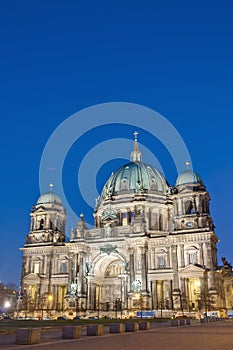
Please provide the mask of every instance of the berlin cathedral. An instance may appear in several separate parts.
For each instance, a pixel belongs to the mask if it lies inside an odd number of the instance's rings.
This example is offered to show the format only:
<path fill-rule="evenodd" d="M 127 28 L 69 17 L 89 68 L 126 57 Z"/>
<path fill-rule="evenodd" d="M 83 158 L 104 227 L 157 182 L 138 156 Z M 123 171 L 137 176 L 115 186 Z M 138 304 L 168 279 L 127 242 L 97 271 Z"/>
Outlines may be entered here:
<path fill-rule="evenodd" d="M 72 229 L 69 240 L 65 234 L 66 212 L 58 195 L 54 193 L 52 184 L 49 192 L 42 194 L 32 208 L 30 215 L 30 230 L 26 237 L 24 247 L 20 249 L 23 253 L 21 287 L 21 297 L 20 314 L 38 317 L 45 315 L 53 317 L 64 315 L 71 318 L 77 315 L 97 314 L 101 316 L 121 313 L 121 317 L 135 316 L 138 311 L 154 310 L 156 314 L 171 317 L 175 312 L 203 314 L 209 310 L 217 310 L 222 316 L 226 315 L 227 310 L 232 309 L 232 288 L 233 284 L 231 264 L 222 257 L 222 266 L 218 266 L 216 245 L 218 241 L 209 207 L 210 197 L 202 178 L 188 167 L 190 163 L 186 163 L 187 169 L 179 174 L 174 186 L 170 186 L 162 174 L 152 166 L 142 162 L 142 155 L 138 146 L 137 133 L 135 133 L 134 148 L 130 156 L 130 162 L 122 166 L 112 174 L 104 186 L 101 195 L 96 201 L 94 212 L 94 228 L 88 229 L 85 223 L 85 218 L 82 213 L 75 229 Z"/>

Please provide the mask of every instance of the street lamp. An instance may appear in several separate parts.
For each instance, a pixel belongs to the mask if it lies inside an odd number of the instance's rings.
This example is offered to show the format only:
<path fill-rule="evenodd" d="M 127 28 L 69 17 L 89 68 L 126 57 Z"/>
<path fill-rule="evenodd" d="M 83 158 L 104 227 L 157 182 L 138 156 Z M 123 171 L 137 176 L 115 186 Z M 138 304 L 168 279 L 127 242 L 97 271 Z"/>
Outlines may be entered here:
<path fill-rule="evenodd" d="M 140 283 L 140 291 L 139 289 L 140 297 L 140 304 L 141 314 L 141 318 L 142 320 L 142 315 L 143 309 L 142 311 L 143 307 L 143 303 L 142 290 L 142 285 L 141 281 L 137 281 Z"/>
<path fill-rule="evenodd" d="M 122 267 L 123 267 L 121 264 L 120 269 L 120 275 L 118 275 L 118 277 L 120 280 L 120 296 L 121 294 L 120 303 L 121 318 L 122 320 L 123 307 L 122 309 L 123 303 L 123 280 L 126 276 L 127 275 L 122 273 Z"/>
<path fill-rule="evenodd" d="M 5 305 L 6 312 L 6 316 L 8 316 L 8 311 L 11 305 L 9 301 L 6 301 L 4 307 Z"/>
<path fill-rule="evenodd" d="M 20 304 L 21 298 L 21 287 L 19 287 L 19 289 L 17 297 L 17 314 L 16 319 L 20 318 L 19 317 Z"/>
<path fill-rule="evenodd" d="M 120 298 L 116 298 L 115 305 L 115 317 L 117 320 L 117 313 L 119 306 Z"/>

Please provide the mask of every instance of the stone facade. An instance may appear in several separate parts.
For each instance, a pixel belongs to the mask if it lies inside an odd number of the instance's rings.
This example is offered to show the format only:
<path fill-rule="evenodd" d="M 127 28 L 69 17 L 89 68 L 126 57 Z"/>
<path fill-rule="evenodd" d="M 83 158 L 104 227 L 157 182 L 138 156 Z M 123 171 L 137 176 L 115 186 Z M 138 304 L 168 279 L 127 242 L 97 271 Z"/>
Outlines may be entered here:
<path fill-rule="evenodd" d="M 95 228 L 87 229 L 83 214 L 73 230 L 68 241 L 65 235 L 66 214 L 59 197 L 54 194 L 52 187 L 48 193 L 42 195 L 32 209 L 30 231 L 26 238 L 26 243 L 22 249 L 23 255 L 22 280 L 21 284 L 22 296 L 21 312 L 38 316 L 44 313 L 55 316 L 61 314 L 73 315 L 92 311 L 100 313 L 119 312 L 123 315 L 131 315 L 140 310 L 156 310 L 171 315 L 175 311 L 204 313 L 209 310 L 219 310 L 222 314 L 232 307 L 230 300 L 232 289 L 232 268 L 226 261 L 222 268 L 218 267 L 216 246 L 218 239 L 214 231 L 214 227 L 209 208 L 210 197 L 200 176 L 188 168 L 179 175 L 175 186 L 169 186 L 163 176 L 153 167 L 143 163 L 136 138 L 131 156 L 131 162 L 124 165 L 113 174 L 104 186 L 101 197 L 97 198 L 94 212 Z"/>

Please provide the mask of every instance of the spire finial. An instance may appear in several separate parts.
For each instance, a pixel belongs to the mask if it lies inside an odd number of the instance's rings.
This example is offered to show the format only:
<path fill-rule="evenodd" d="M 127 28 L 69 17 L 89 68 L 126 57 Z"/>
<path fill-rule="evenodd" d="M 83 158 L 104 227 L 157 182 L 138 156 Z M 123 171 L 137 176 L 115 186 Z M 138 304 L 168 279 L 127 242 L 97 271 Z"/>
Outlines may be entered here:
<path fill-rule="evenodd" d="M 134 139 L 134 151 L 138 152 L 138 134 L 140 134 L 136 131 L 133 133 L 135 138 Z"/>
<path fill-rule="evenodd" d="M 188 171 L 190 168 L 190 161 L 186 161 L 185 163 Z"/>
<path fill-rule="evenodd" d="M 134 141 L 137 142 L 137 140 L 138 142 L 137 137 L 139 133 L 136 131 L 133 133 L 135 137 Z"/>
<path fill-rule="evenodd" d="M 49 187 L 50 185 L 50 192 L 53 192 L 53 187 L 54 187 L 53 183 L 50 183 Z"/>
<path fill-rule="evenodd" d="M 134 134 L 134 149 L 132 153 L 131 151 L 131 161 L 133 162 L 137 161 L 141 162 L 141 153 L 138 148 L 138 134 L 140 134 L 136 131 L 132 134 Z"/>

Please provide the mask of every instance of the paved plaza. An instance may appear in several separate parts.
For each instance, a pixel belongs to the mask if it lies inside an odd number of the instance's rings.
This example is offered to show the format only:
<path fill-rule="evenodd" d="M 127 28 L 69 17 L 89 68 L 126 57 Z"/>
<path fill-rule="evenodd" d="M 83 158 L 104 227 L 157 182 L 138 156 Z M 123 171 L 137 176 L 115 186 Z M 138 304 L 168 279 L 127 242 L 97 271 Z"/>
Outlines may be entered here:
<path fill-rule="evenodd" d="M 197 323 L 190 326 L 185 326 L 171 327 L 170 323 L 156 324 L 155 327 L 148 331 L 140 331 L 133 333 L 126 333 L 113 335 L 107 333 L 107 327 L 104 327 L 105 331 L 103 336 L 95 337 L 88 337 L 83 334 L 82 339 L 72 340 L 63 340 L 58 338 L 62 336 L 59 331 L 43 332 L 42 337 L 42 343 L 34 345 L 18 345 L 14 344 L 15 336 L 0 336 L 0 350 L 13 350 L 18 349 L 23 350 L 27 349 L 50 350 L 76 349 L 81 350 L 87 350 L 91 349 L 98 350 L 117 350 L 121 349 L 128 350 L 152 350 L 156 349 L 163 350 L 181 350 L 185 349 L 192 350 L 229 350 L 233 349 L 233 321 L 224 321 L 220 322 L 214 322 L 203 324 Z"/>

